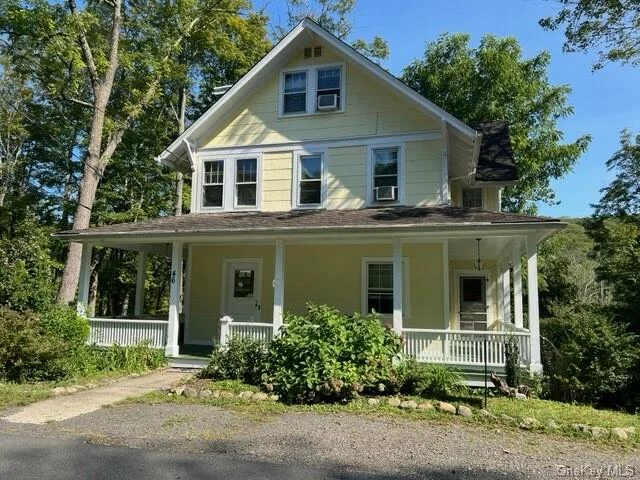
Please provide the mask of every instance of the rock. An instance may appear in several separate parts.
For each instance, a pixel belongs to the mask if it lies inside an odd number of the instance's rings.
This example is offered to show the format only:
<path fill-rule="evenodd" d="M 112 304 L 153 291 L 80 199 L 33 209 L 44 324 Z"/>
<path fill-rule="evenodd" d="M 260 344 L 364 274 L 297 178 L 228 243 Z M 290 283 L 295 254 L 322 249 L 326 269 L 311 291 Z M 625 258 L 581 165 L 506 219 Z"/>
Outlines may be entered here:
<path fill-rule="evenodd" d="M 65 387 L 56 387 L 52 389 L 51 392 L 53 396 L 58 396 L 63 394 L 67 392 L 66 391 Z"/>
<path fill-rule="evenodd" d="M 457 408 L 457 415 L 465 417 L 472 417 L 473 415 L 472 409 L 470 407 L 463 405 L 459 405 Z"/>
<path fill-rule="evenodd" d="M 417 402 L 414 401 L 414 400 L 411 400 L 407 401 L 402 401 L 400 405 L 400 408 L 403 409 L 416 409 L 417 407 Z"/>
<path fill-rule="evenodd" d="M 268 399 L 270 397 L 265 393 L 261 392 L 257 392 L 253 394 L 252 399 L 258 401 L 264 401 Z"/>
<path fill-rule="evenodd" d="M 609 435 L 609 431 L 607 428 L 599 427 L 596 426 L 591 428 L 591 435 L 594 439 L 603 438 L 607 438 Z"/>
<path fill-rule="evenodd" d="M 75 387 L 71 386 L 67 387 L 65 387 L 65 393 L 69 394 L 76 393 L 77 391 L 77 389 Z"/>
<path fill-rule="evenodd" d="M 269 396 L 269 399 L 273 401 L 278 401 L 280 399 L 279 395 L 275 394 L 273 394 Z"/>
<path fill-rule="evenodd" d="M 185 387 L 183 386 L 180 386 L 173 388 L 172 392 L 176 394 L 176 396 L 181 396 L 183 393 L 185 389 Z"/>
<path fill-rule="evenodd" d="M 198 391 L 196 388 L 192 387 L 187 387 L 183 389 L 182 395 L 186 397 L 198 397 Z"/>
<path fill-rule="evenodd" d="M 87 387 L 83 385 L 73 385 L 73 388 L 77 389 L 75 390 L 78 391 L 83 391 L 87 389 Z"/>
<path fill-rule="evenodd" d="M 219 398 L 221 393 L 219 390 L 214 390 L 212 393 L 212 397 L 215 398 Z"/>
<path fill-rule="evenodd" d="M 557 430 L 559 427 L 557 423 L 552 419 L 548 419 L 545 423 L 545 427 L 550 430 Z"/>
<path fill-rule="evenodd" d="M 616 438 L 621 440 L 625 440 L 628 439 L 628 435 L 624 428 L 616 427 L 611 429 L 611 437 Z"/>
<path fill-rule="evenodd" d="M 535 428 L 539 425 L 539 421 L 533 417 L 524 417 L 521 422 L 520 421 L 519 427 L 523 429 L 530 430 Z"/>
<path fill-rule="evenodd" d="M 392 406 L 393 407 L 399 407 L 401 404 L 401 400 L 397 397 L 392 397 L 387 400 L 388 405 Z"/>
<path fill-rule="evenodd" d="M 427 402 L 423 403 L 419 403 L 417 407 L 417 409 L 422 410 L 433 410 L 434 408 L 434 407 L 431 403 Z"/>
<path fill-rule="evenodd" d="M 376 398 L 369 398 L 367 401 L 368 405 L 373 406 L 377 406 L 380 404 L 380 400 Z"/>
<path fill-rule="evenodd" d="M 584 424 L 572 424 L 572 428 L 576 431 L 589 434 L 591 429 L 590 428 L 590 427 Z"/>
<path fill-rule="evenodd" d="M 450 414 L 455 415 L 456 413 L 456 407 L 453 405 L 449 403 L 445 402 L 438 402 L 437 407 L 437 409 L 441 412 Z"/>
<path fill-rule="evenodd" d="M 213 393 L 211 390 L 205 389 L 200 392 L 199 395 L 200 398 L 207 398 L 211 397 Z"/>
<path fill-rule="evenodd" d="M 492 413 L 485 409 L 482 409 L 478 411 L 478 414 L 482 417 L 489 419 L 496 419 L 497 417 Z"/>
<path fill-rule="evenodd" d="M 501 414 L 499 418 L 504 421 L 510 423 L 516 423 L 517 421 L 515 418 L 505 414 Z"/>
<path fill-rule="evenodd" d="M 378 392 L 382 393 L 386 391 L 386 388 L 384 384 L 383 383 L 379 383 L 377 387 L 378 391 Z"/>
<path fill-rule="evenodd" d="M 630 436 L 634 435 L 636 432 L 636 428 L 632 426 L 628 426 L 630 427 L 624 427 L 623 430 Z"/>
<path fill-rule="evenodd" d="M 219 398 L 224 398 L 228 399 L 231 398 L 235 398 L 235 396 L 232 392 L 226 391 L 221 391 L 219 396 L 221 397 Z"/>

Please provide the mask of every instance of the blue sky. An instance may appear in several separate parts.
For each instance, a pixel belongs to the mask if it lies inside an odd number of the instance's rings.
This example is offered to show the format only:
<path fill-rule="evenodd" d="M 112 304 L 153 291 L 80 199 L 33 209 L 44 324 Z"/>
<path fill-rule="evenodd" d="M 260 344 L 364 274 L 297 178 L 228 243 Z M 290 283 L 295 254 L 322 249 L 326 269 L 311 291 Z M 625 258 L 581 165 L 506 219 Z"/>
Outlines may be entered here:
<path fill-rule="evenodd" d="M 539 214 L 555 216 L 588 216 L 591 212 L 590 205 L 600 198 L 599 190 L 613 178 L 613 174 L 606 171 L 605 162 L 618 148 L 619 132 L 626 127 L 637 133 L 640 129 L 640 69 L 611 64 L 593 74 L 590 69 L 596 54 L 566 54 L 562 52 L 563 33 L 544 31 L 537 23 L 541 17 L 552 15 L 558 8 L 558 3 L 552 0 L 489 0 L 482 2 L 470 0 L 448 0 L 444 2 L 431 0 L 358 0 L 351 17 L 354 28 L 353 37 L 369 40 L 377 34 L 387 40 L 392 55 L 384 64 L 392 73 L 399 75 L 403 67 L 423 55 L 425 42 L 436 39 L 443 32 L 469 32 L 475 45 L 483 35 L 489 33 L 499 36 L 513 36 L 520 40 L 525 56 L 531 56 L 544 49 L 553 55 L 549 75 L 552 84 L 569 84 L 573 90 L 568 102 L 575 107 L 575 114 L 559 123 L 566 140 L 573 140 L 586 132 L 594 137 L 588 151 L 583 155 L 572 173 L 553 183 L 559 205 L 539 205 Z M 254 0 L 256 8 L 264 5 L 273 22 L 286 21 L 285 0 Z"/>

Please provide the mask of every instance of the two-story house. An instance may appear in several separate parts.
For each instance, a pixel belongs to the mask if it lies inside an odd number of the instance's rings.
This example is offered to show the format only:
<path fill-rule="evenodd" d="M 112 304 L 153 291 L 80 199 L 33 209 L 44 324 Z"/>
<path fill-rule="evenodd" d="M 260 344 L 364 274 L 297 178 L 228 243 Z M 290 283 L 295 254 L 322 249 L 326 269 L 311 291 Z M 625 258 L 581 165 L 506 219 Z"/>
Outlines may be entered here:
<path fill-rule="evenodd" d="M 535 371 L 541 369 L 538 319 L 537 244 L 564 225 L 556 220 L 501 212 L 501 188 L 519 181 L 506 125 L 497 121 L 469 127 L 306 18 L 158 157 L 161 163 L 192 174 L 191 214 L 67 232 L 57 235 L 83 244 L 83 260 L 78 301 L 82 312 L 87 302 L 91 249 L 94 244 L 140 251 L 136 316 L 144 314 L 143 299 L 145 252 L 164 253 L 172 259 L 169 319 L 91 319 L 93 339 L 102 344 L 136 342 L 149 337 L 172 357 L 180 355 L 179 332 L 181 321 L 185 345 L 210 345 L 240 334 L 269 341 L 281 328 L 284 312 L 304 313 L 307 301 L 331 305 L 345 312 L 379 312 L 382 320 L 404 337 L 404 352 L 420 360 L 470 367 L 503 367 L 505 342 L 510 336 L 519 342 L 522 363 Z M 523 302 L 521 264 L 528 268 L 527 322 Z"/>

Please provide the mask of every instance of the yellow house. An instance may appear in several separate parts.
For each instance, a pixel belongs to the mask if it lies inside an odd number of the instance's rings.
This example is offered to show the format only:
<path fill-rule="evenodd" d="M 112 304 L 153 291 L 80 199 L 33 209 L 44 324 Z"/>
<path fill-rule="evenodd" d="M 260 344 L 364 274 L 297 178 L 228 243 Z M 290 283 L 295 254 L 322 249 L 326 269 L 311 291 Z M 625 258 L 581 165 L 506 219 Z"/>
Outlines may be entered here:
<path fill-rule="evenodd" d="M 91 319 L 93 339 L 100 344 L 136 342 L 148 338 L 174 358 L 191 345 L 211 345 L 241 334 L 268 341 L 281 329 L 284 312 L 304 313 L 307 302 L 330 304 L 345 312 L 378 312 L 384 322 L 403 336 L 405 353 L 421 361 L 440 362 L 472 369 L 486 364 L 495 369 L 504 365 L 506 340 L 513 337 L 519 342 L 522 364 L 540 371 L 536 245 L 564 225 L 556 220 L 501 212 L 501 190 L 518 179 L 506 125 L 497 121 L 470 127 L 427 100 L 310 20 L 306 18 L 158 157 L 158 162 L 192 174 L 191 214 L 61 233 L 57 235 L 84 245 L 79 297 L 80 311 L 87 303 L 91 246 L 101 245 L 140 251 L 135 319 Z M 142 320 L 145 252 L 164 252 L 172 258 L 169 319 Z M 528 305 L 523 306 L 521 265 L 528 267 Z M 178 342 L 180 327 L 185 341 Z"/>

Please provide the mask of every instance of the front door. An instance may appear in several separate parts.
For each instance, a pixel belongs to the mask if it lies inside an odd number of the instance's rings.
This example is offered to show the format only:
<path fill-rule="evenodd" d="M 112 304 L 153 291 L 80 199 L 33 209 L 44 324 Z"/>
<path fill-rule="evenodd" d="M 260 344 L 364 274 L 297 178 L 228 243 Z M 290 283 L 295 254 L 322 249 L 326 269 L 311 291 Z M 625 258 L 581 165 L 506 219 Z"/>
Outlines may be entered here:
<path fill-rule="evenodd" d="M 466 330 L 486 331 L 487 325 L 486 276 L 461 276 L 459 288 L 460 298 L 460 330 Z"/>
<path fill-rule="evenodd" d="M 260 262 L 256 261 L 233 261 L 228 263 L 226 271 L 226 299 L 224 311 L 223 313 L 232 317 L 234 321 L 247 322 L 260 322 L 261 302 L 260 288 L 261 282 L 261 275 Z"/>

